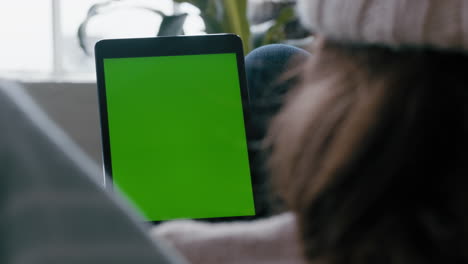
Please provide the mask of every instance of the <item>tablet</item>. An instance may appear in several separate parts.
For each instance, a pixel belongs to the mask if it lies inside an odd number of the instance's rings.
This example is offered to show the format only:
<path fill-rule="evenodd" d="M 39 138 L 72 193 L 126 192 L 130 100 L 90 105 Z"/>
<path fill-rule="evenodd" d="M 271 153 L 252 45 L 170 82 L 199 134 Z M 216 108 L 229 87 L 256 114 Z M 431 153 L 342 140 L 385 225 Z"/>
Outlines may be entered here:
<path fill-rule="evenodd" d="M 104 169 L 111 182 L 106 184 L 116 187 L 142 212 L 146 221 L 155 222 L 176 219 L 209 219 L 253 217 L 255 210 L 247 143 L 248 135 L 248 96 L 246 86 L 242 42 L 236 35 L 215 35 L 103 40 L 96 44 L 95 50 L 103 148 Z"/>

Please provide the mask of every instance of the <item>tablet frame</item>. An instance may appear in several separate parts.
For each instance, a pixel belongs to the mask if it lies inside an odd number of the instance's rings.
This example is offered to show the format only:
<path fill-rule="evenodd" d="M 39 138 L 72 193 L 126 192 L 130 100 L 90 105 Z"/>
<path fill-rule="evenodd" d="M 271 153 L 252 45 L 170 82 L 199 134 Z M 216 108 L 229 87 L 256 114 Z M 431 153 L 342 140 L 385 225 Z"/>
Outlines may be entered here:
<path fill-rule="evenodd" d="M 255 216 L 220 217 L 218 218 L 204 218 L 198 220 L 211 221 L 222 221 L 245 220 L 254 219 L 256 216 L 256 201 L 254 185 L 252 180 L 253 164 L 252 156 L 249 145 L 253 135 L 252 131 L 249 101 L 245 69 L 243 45 L 240 37 L 233 34 L 210 34 L 212 35 L 163 37 L 145 38 L 115 39 L 102 40 L 96 43 L 95 48 L 95 57 L 99 105 L 103 160 L 103 170 L 108 179 L 105 183 L 106 189 L 113 190 L 111 153 L 108 120 L 106 89 L 104 70 L 104 59 L 115 58 L 127 58 L 169 56 L 195 55 L 212 54 L 235 53 L 237 58 L 237 64 L 241 96 L 246 137 L 246 143 L 248 147 L 248 155 L 252 189 L 255 211 Z M 156 224 L 170 220 L 165 220 L 161 221 L 146 221 Z"/>

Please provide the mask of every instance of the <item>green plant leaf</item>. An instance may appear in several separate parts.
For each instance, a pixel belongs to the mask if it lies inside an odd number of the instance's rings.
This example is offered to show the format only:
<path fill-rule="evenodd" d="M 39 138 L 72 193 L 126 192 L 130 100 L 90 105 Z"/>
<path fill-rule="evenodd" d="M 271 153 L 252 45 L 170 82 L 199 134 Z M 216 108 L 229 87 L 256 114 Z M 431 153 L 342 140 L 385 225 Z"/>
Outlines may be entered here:
<path fill-rule="evenodd" d="M 285 27 L 289 22 L 293 21 L 296 17 L 295 11 L 293 7 L 287 7 L 282 10 L 279 15 L 274 21 L 274 23 L 265 33 L 263 37 L 262 45 L 265 45 L 274 43 L 278 43 L 286 39 L 286 36 Z"/>
<path fill-rule="evenodd" d="M 250 35 L 250 27 L 249 23 L 247 19 L 247 0 L 218 0 L 223 2 L 225 6 L 226 14 L 225 20 L 223 22 L 226 28 L 230 29 L 230 33 L 234 33 L 240 36 L 244 41 L 244 49 L 246 53 L 251 50 Z"/>
<path fill-rule="evenodd" d="M 182 3 L 184 2 L 192 4 L 198 7 L 201 11 L 200 15 L 203 19 L 205 24 L 207 33 L 231 33 L 239 35 L 243 39 L 245 52 L 247 53 L 251 50 L 250 27 L 247 17 L 247 0 L 173 0 L 177 3 Z"/>

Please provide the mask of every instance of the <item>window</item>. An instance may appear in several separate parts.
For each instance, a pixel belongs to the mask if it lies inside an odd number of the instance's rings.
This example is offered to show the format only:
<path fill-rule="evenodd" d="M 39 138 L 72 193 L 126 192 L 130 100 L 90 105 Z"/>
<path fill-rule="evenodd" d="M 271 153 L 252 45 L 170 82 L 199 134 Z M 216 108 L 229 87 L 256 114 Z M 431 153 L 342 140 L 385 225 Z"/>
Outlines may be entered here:
<path fill-rule="evenodd" d="M 78 28 L 85 18 L 90 7 L 96 3 L 112 2 L 113 7 L 90 20 L 87 26 L 88 46 L 92 47 L 97 40 L 105 38 L 145 37 L 155 37 L 162 19 L 153 13 L 143 9 L 140 7 L 148 7 L 160 10 L 168 16 L 177 12 L 187 12 L 189 16 L 184 26 L 185 34 L 202 34 L 204 27 L 197 8 L 188 4 L 175 5 L 171 0 L 122 0 L 118 1 L 88 0 L 37 0 L 33 1 L 21 0 L 0 1 L 0 34 L 2 38 L 0 49 L 0 78 L 12 78 L 26 80 L 65 80 L 88 81 L 94 80 L 94 59 L 92 55 L 86 55 L 79 45 L 77 34 Z"/>
<path fill-rule="evenodd" d="M 48 2 L 51 0 L 38 0 L 32 1 L 17 0 L 13 1 L 4 1 L 0 2 L 0 35 L 2 35 L 0 49 L 0 72 L 8 71 L 25 72 L 48 72 L 52 70 L 52 27 L 50 26 L 52 21 L 52 13 Z"/>

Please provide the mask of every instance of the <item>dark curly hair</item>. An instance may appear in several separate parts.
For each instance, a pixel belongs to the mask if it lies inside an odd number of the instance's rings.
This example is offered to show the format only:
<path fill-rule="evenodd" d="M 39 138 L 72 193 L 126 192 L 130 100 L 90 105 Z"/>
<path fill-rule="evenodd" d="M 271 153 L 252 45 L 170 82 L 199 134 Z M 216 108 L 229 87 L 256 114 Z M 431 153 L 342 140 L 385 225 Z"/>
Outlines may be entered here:
<path fill-rule="evenodd" d="M 302 72 L 302 83 L 289 94 L 286 105 L 273 121 L 268 141 L 272 152 L 269 164 L 279 192 L 296 215 L 305 256 L 312 263 L 343 264 L 468 263 L 468 56 L 461 53 L 410 47 L 394 49 L 388 47 L 341 44 L 325 41 L 318 41 L 314 54 Z"/>

